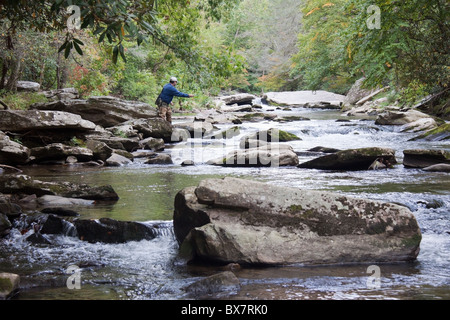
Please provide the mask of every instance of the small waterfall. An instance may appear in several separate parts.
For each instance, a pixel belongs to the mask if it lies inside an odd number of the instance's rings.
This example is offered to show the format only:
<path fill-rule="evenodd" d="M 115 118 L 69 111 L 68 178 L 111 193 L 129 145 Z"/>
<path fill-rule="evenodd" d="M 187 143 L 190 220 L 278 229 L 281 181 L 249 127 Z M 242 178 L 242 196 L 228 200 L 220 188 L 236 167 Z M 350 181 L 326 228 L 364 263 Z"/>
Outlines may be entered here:
<path fill-rule="evenodd" d="M 171 221 L 149 221 L 144 223 L 150 227 L 154 230 L 157 237 L 167 237 L 175 239 L 175 237 L 173 229 L 173 222 Z"/>
<path fill-rule="evenodd" d="M 63 235 L 71 237 L 77 237 L 78 235 L 76 228 L 74 224 L 66 220 L 62 219 L 63 229 Z"/>

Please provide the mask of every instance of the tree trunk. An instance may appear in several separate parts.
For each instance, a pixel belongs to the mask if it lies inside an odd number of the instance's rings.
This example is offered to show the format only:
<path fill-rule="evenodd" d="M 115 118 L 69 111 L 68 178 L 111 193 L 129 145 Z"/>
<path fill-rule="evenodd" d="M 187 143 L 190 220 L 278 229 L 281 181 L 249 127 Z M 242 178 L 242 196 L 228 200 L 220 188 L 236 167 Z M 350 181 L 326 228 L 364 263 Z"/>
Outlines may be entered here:
<path fill-rule="evenodd" d="M 10 74 L 9 78 L 5 87 L 5 89 L 9 91 L 16 92 L 17 90 L 17 83 L 20 77 L 21 71 L 21 58 L 22 58 L 21 54 L 19 54 L 15 52 L 15 57 L 11 60 Z"/>
<path fill-rule="evenodd" d="M 0 81 L 0 90 L 5 88 L 6 80 L 6 76 L 8 72 L 8 61 L 4 59 L 2 65 L 2 71 Z"/>

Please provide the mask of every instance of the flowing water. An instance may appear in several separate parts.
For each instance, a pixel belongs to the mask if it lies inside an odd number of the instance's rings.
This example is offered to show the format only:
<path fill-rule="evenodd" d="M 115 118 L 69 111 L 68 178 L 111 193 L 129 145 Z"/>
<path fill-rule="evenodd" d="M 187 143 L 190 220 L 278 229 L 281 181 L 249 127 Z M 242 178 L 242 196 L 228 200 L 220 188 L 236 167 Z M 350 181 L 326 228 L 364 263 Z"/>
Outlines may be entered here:
<path fill-rule="evenodd" d="M 172 231 L 173 204 L 176 193 L 185 187 L 195 185 L 204 178 L 231 176 L 262 181 L 276 185 L 337 192 L 347 195 L 404 204 L 413 212 L 421 228 L 423 237 L 419 256 L 415 262 L 379 265 L 380 282 L 374 287 L 368 265 L 354 265 L 309 267 L 295 266 L 271 268 L 244 268 L 235 272 L 241 283 L 241 291 L 210 297 L 217 299 L 450 299 L 450 173 L 431 173 L 416 169 L 406 169 L 401 164 L 390 170 L 366 171 L 323 171 L 291 167 L 243 168 L 225 168 L 207 165 L 205 162 L 237 147 L 242 136 L 261 129 L 278 128 L 298 135 L 302 140 L 289 143 L 299 155 L 300 163 L 318 156 L 305 151 L 316 146 L 344 149 L 375 146 L 393 148 L 400 163 L 405 149 L 426 148 L 450 149 L 449 142 L 408 142 L 415 134 L 401 133 L 399 127 L 374 125 L 374 119 L 348 118 L 336 111 L 295 108 L 291 111 L 272 111 L 282 116 L 299 115 L 312 120 L 281 123 L 268 121 L 240 124 L 240 135 L 232 139 L 189 139 L 186 149 L 179 144 L 166 148 L 165 152 L 172 154 L 174 165 L 145 165 L 139 159 L 127 167 L 84 168 L 61 166 L 43 166 L 22 168 L 27 174 L 44 181 L 69 181 L 94 185 L 111 184 L 121 198 L 117 203 L 98 203 L 94 205 L 74 208 L 84 218 L 108 217 L 119 220 L 138 221 L 150 224 L 159 223 L 159 234 L 155 239 L 121 244 L 87 243 L 69 235 L 52 236 L 53 246 L 31 244 L 23 239 L 27 237 L 14 230 L 9 238 L 0 243 L 0 270 L 19 274 L 21 278 L 21 292 L 15 299 L 131 299 L 135 300 L 164 299 L 193 299 L 183 288 L 203 277 L 214 274 L 222 269 L 218 266 L 200 266 L 188 265 L 177 256 L 178 247 Z M 81 289 L 69 290 L 66 285 L 69 275 L 65 272 L 70 265 L 80 267 Z M 187 159 L 195 160 L 196 166 L 182 167 L 181 162 Z M 232 126 L 217 125 L 221 130 Z M 432 209 L 426 204 L 439 204 Z M 347 118 L 350 122 L 336 122 Z"/>

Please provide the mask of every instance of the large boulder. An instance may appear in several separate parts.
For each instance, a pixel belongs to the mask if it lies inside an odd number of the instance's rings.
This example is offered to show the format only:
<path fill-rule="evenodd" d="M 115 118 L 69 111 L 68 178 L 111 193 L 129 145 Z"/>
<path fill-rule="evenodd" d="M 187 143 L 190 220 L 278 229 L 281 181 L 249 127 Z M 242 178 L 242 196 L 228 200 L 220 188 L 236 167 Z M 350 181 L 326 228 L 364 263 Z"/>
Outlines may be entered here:
<path fill-rule="evenodd" d="M 352 149 L 344 150 L 333 153 L 302 163 L 297 166 L 300 168 L 328 170 L 368 170 L 371 165 L 378 159 L 382 159 L 384 163 L 388 162 L 391 166 L 397 163 L 395 156 L 395 150 L 387 148 L 370 147 L 368 148 Z"/>
<path fill-rule="evenodd" d="M 406 111 L 387 111 L 379 115 L 374 124 L 383 125 L 403 125 L 412 123 L 421 119 L 428 118 L 433 118 L 425 113 L 416 110 L 411 109 Z"/>
<path fill-rule="evenodd" d="M 320 91 L 304 91 L 282 92 L 269 92 L 265 94 L 263 98 L 270 104 L 286 106 L 299 107 L 307 107 L 330 108 L 339 109 L 341 105 L 345 99 L 345 96 L 337 94 L 330 92 L 324 91 L 318 90 Z"/>
<path fill-rule="evenodd" d="M 241 94 L 236 94 L 227 96 L 223 96 L 219 97 L 219 100 L 227 105 L 232 105 L 236 104 L 241 105 L 251 105 L 253 100 L 257 97 L 256 96 L 252 94 L 246 93 L 239 93 Z"/>
<path fill-rule="evenodd" d="M 30 154 L 30 150 L 26 147 L 14 141 L 11 141 L 7 135 L 0 131 L 0 164 L 12 165 L 19 164 L 24 164 L 28 161 Z"/>
<path fill-rule="evenodd" d="M 209 179 L 201 181 L 198 186 L 185 188 L 176 195 L 173 223 L 175 236 L 180 246 L 180 254 L 189 259 L 196 259 L 224 263 L 238 263 L 242 265 L 277 265 L 300 264 L 310 265 L 325 264 L 395 262 L 415 260 L 418 254 L 421 237 L 421 231 L 414 216 L 408 208 L 400 205 L 371 200 L 353 198 L 340 194 L 283 187 L 242 179 L 227 177 L 223 179 Z"/>
<path fill-rule="evenodd" d="M 98 242 L 109 243 L 123 243 L 129 241 L 151 240 L 155 238 L 156 236 L 155 230 L 150 226 L 138 222 L 120 221 L 108 218 L 102 218 L 98 220 L 90 220 L 78 219 L 74 221 L 74 223 L 78 236 L 82 240 L 92 243 Z"/>
<path fill-rule="evenodd" d="M 99 96 L 97 97 L 92 97 L 87 100 L 78 99 L 64 100 L 47 103 L 39 103 L 32 105 L 32 108 L 40 110 L 49 110 L 70 112 L 81 116 L 81 117 L 105 128 L 114 126 L 129 120 L 141 118 L 154 118 L 158 116 L 156 108 L 152 107 L 146 103 L 124 100 L 110 96 Z"/>
<path fill-rule="evenodd" d="M 212 165 L 228 167 L 266 167 L 293 166 L 297 166 L 299 162 L 297 154 L 293 150 L 291 146 L 282 144 L 271 143 L 266 145 L 254 148 L 242 149 L 235 150 L 222 157 L 220 157 L 208 161 L 207 164 Z"/>
<path fill-rule="evenodd" d="M 65 130 L 72 129 L 80 131 L 87 131 L 96 129 L 96 125 L 92 122 L 82 119 L 79 115 L 71 113 L 58 111 L 34 110 L 0 110 L 0 130 L 14 132 L 25 132 L 35 130 Z"/>
<path fill-rule="evenodd" d="M 440 164 L 450 164 L 450 152 L 445 150 L 437 149 L 436 150 L 432 149 L 414 149 L 410 150 L 403 150 L 404 155 L 403 164 L 405 167 L 414 168 L 425 168 L 433 165 Z"/>
<path fill-rule="evenodd" d="M 66 182 L 46 182 L 34 179 L 26 175 L 20 175 L 8 176 L 0 175 L 0 193 L 9 194 L 26 194 L 39 196 L 50 195 L 56 195 L 69 198 L 75 198 L 91 200 L 103 200 L 114 201 L 119 199 L 118 195 L 110 185 L 98 186 L 90 186 L 86 184 L 78 184 Z"/>
<path fill-rule="evenodd" d="M 171 138 L 173 131 L 173 126 L 167 121 L 161 118 L 136 118 L 122 123 L 122 125 L 129 125 L 135 130 L 143 135 L 143 138 L 147 138 L 151 137 L 156 138 L 162 138 L 166 142 L 171 142 Z"/>

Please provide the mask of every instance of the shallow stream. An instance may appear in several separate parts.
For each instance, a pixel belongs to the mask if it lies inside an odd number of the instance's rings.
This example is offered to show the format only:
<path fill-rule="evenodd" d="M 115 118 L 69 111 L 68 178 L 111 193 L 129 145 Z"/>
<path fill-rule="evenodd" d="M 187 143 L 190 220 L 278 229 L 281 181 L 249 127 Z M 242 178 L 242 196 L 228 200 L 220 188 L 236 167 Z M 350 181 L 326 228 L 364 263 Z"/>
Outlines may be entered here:
<path fill-rule="evenodd" d="M 374 119 L 349 118 L 334 110 L 302 109 L 267 111 L 268 107 L 264 106 L 265 112 L 275 112 L 282 116 L 296 115 L 310 118 L 310 121 L 297 121 L 282 123 L 270 121 L 256 122 L 245 122 L 240 126 L 240 135 L 233 139 L 221 140 L 190 139 L 188 143 L 192 148 L 181 149 L 179 145 L 169 146 L 164 152 L 172 154 L 174 165 L 146 165 L 138 159 L 132 165 L 116 168 L 106 167 L 81 169 L 75 166 L 45 166 L 23 167 L 24 173 L 44 181 L 68 181 L 93 185 L 111 184 L 121 198 L 117 203 L 99 203 L 95 205 L 75 208 L 83 218 L 108 218 L 149 223 L 162 222 L 158 237 L 149 241 L 130 242 L 123 244 L 91 244 L 69 236 L 53 236 L 54 245 L 48 246 L 31 244 L 24 240 L 26 236 L 14 230 L 10 238 L 0 243 L 0 270 L 19 274 L 21 278 L 21 291 L 14 299 L 144 299 L 192 299 L 183 288 L 205 276 L 214 274 L 221 270 L 219 266 L 199 266 L 187 265 L 177 257 L 178 246 L 172 232 L 173 203 L 176 193 L 185 187 L 195 185 L 204 178 L 231 176 L 261 181 L 276 185 L 336 192 L 351 196 L 401 203 L 409 207 L 417 219 L 422 231 L 421 251 L 416 262 L 379 265 L 381 278 L 378 287 L 371 286 L 368 265 L 327 266 L 311 267 L 294 266 L 274 268 L 245 268 L 235 272 L 241 283 L 241 291 L 210 297 L 217 299 L 450 299 L 450 174 L 425 172 L 417 169 L 407 169 L 402 166 L 403 149 L 450 149 L 449 142 L 408 142 L 417 134 L 400 132 L 400 127 L 374 125 Z M 255 131 L 270 128 L 278 128 L 298 135 L 302 140 L 289 143 L 299 155 L 300 163 L 319 155 L 305 152 L 310 148 L 321 146 L 342 149 L 377 146 L 395 149 L 399 165 L 390 170 L 366 171 L 325 171 L 287 167 L 247 168 L 225 168 L 207 165 L 206 161 L 220 156 L 238 146 L 240 137 Z M 65 286 L 68 276 L 65 272 L 70 265 L 81 267 L 81 289 L 70 290 Z M 189 158 L 195 161 L 196 166 L 182 167 L 181 162 Z M 427 203 L 438 203 L 437 208 L 427 208 Z M 232 125 L 217 125 L 222 130 Z M 351 122 L 337 122 L 336 119 L 345 119 Z"/>

